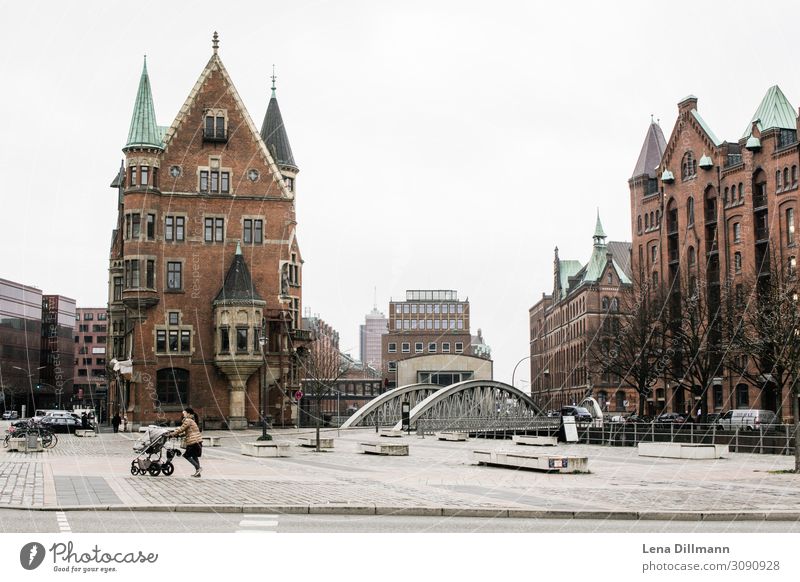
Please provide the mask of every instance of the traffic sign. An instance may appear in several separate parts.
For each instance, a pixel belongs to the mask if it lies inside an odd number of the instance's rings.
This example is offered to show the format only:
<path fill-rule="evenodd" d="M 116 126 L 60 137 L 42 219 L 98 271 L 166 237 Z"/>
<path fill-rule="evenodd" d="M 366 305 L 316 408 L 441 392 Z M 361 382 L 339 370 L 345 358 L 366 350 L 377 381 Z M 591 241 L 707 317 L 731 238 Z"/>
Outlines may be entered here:
<path fill-rule="evenodd" d="M 296 401 L 300 401 L 301 400 L 303 396 L 303 392 L 301 390 L 297 390 L 294 395 Z"/>

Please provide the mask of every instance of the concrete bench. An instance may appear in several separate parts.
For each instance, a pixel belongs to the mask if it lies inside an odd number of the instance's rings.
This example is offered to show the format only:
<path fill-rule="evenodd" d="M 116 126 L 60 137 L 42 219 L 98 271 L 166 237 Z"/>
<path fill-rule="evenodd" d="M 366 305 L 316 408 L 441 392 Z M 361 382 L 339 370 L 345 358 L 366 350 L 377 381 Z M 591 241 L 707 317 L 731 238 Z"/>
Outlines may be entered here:
<path fill-rule="evenodd" d="M 258 441 L 249 443 L 242 443 L 241 448 L 241 455 L 257 457 L 290 457 L 290 445 L 288 442 L 268 441 Z"/>
<path fill-rule="evenodd" d="M 441 441 L 461 442 L 469 440 L 469 435 L 467 432 L 453 431 L 444 431 L 435 434 L 436 438 Z"/>
<path fill-rule="evenodd" d="M 405 433 L 401 430 L 387 429 L 381 429 L 378 436 L 385 437 L 390 437 L 394 438 L 403 437 Z"/>
<path fill-rule="evenodd" d="M 360 443 L 362 453 L 369 454 L 374 454 L 388 456 L 409 456 L 409 448 L 407 444 L 393 443 L 378 443 Z"/>
<path fill-rule="evenodd" d="M 76 429 L 73 434 L 77 437 L 96 437 L 97 433 L 93 430 L 87 429 Z"/>
<path fill-rule="evenodd" d="M 313 437 L 299 437 L 300 446 L 307 447 L 311 447 L 316 448 L 317 444 L 317 439 Z M 328 438 L 320 437 L 319 441 L 320 445 L 320 449 L 330 449 L 334 448 L 334 438 Z"/>
<path fill-rule="evenodd" d="M 39 436 L 36 440 L 36 446 L 30 447 L 28 445 L 28 439 L 25 437 L 13 437 L 9 439 L 9 445 L 8 447 L 9 451 L 26 452 L 41 452 L 44 450 L 42 444 L 42 440 Z"/>
<path fill-rule="evenodd" d="M 702 444 L 674 443 L 664 443 L 654 442 L 648 443 L 640 442 L 638 445 L 638 455 L 645 457 L 674 458 L 677 459 L 717 459 L 728 453 L 729 449 L 728 445 Z"/>
<path fill-rule="evenodd" d="M 557 437 L 553 436 L 538 436 L 514 435 L 511 440 L 518 445 L 543 446 L 557 446 Z"/>
<path fill-rule="evenodd" d="M 588 472 L 588 457 L 561 455 L 539 455 L 531 453 L 512 451 L 474 450 L 473 457 L 479 464 L 512 468 L 517 469 L 528 469 L 546 472 L 569 473 Z"/>
<path fill-rule="evenodd" d="M 220 443 L 220 437 L 216 436 L 203 436 L 203 445 L 206 446 L 217 447 L 221 446 Z"/>

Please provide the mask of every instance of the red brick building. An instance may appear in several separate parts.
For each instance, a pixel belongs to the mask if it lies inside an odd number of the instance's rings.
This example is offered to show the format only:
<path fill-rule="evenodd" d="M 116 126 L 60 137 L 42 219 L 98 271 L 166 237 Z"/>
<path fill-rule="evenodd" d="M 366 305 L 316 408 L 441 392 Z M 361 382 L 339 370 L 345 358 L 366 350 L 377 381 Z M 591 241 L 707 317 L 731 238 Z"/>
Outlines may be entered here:
<path fill-rule="evenodd" d="M 530 344 L 531 396 L 543 410 L 557 409 L 564 405 L 578 404 L 587 396 L 593 396 L 604 410 L 612 412 L 633 412 L 639 404 L 635 390 L 621 386 L 615 377 L 601 373 L 591 357 L 591 344 L 597 332 L 607 319 L 613 319 L 622 304 L 620 294 L 631 287 L 630 256 L 630 242 L 607 242 L 598 214 L 593 240 L 592 253 L 588 262 L 561 259 L 556 246 L 554 261 L 553 290 L 551 294 L 542 293 L 542 298 L 529 310 Z"/>
<path fill-rule="evenodd" d="M 729 141 L 719 139 L 699 113 L 697 97 L 689 96 L 678 103 L 678 116 L 669 138 L 665 140 L 660 126 L 651 123 L 634 172 L 629 181 L 632 222 L 634 271 L 655 283 L 673 281 L 678 277 L 703 281 L 702 287 L 709 304 L 720 301 L 721 288 L 729 285 L 736 293 L 745 284 L 767 274 L 772 264 L 791 272 L 795 270 L 798 253 L 795 221 L 798 208 L 798 168 L 800 161 L 797 138 L 798 124 L 797 112 L 777 86 L 770 87 L 740 137 Z M 785 420 L 791 412 L 788 397 L 768 385 L 761 387 L 752 386 L 742 378 L 721 369 L 710 392 L 709 413 L 738 408 L 783 409 Z M 662 383 L 656 389 L 652 410 L 668 409 L 683 412 L 682 389 Z"/>
<path fill-rule="evenodd" d="M 295 353 L 310 335 L 301 328 L 301 255 L 298 244 L 295 211 L 295 180 L 298 173 L 273 88 L 261 131 L 255 126 L 218 54 L 218 40 L 215 32 L 212 55 L 170 126 L 157 126 L 147 67 L 142 71 L 122 167 L 112 186 L 118 188 L 119 210 L 110 253 L 109 286 L 110 365 L 112 378 L 109 413 L 121 408 L 133 424 L 178 420 L 182 408 L 190 404 L 209 426 L 240 428 L 259 420 L 264 409 L 278 423 L 294 423 L 297 412 L 290 395 L 300 386 Z"/>
<path fill-rule="evenodd" d="M 389 332 L 381 336 L 382 346 L 382 373 L 387 387 L 395 387 L 397 383 L 397 365 L 399 361 L 422 355 L 440 354 L 447 355 L 472 355 L 470 327 L 470 305 L 468 300 L 460 301 L 456 290 L 407 290 L 405 301 L 390 301 L 389 310 Z M 470 379 L 465 372 L 465 377 L 459 379 Z"/>
<path fill-rule="evenodd" d="M 80 308 L 76 309 L 74 334 L 75 366 L 72 388 L 72 407 L 86 407 L 99 411 L 105 411 L 108 395 L 108 387 L 106 379 L 108 322 L 106 308 Z"/>

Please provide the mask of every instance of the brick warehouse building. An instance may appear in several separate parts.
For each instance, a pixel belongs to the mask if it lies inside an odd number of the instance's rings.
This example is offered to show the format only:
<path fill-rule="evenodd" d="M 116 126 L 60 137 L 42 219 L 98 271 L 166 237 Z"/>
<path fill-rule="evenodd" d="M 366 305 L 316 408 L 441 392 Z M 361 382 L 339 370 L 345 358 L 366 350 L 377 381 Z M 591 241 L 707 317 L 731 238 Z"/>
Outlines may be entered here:
<path fill-rule="evenodd" d="M 588 263 L 561 259 L 556 246 L 554 261 L 553 290 L 550 295 L 545 294 L 529 311 L 530 343 L 531 396 L 544 410 L 557 409 L 564 405 L 578 404 L 587 396 L 593 396 L 604 410 L 612 412 L 635 411 L 639 401 L 635 390 L 620 386 L 616 378 L 600 372 L 590 356 L 592 341 L 604 322 L 620 311 L 621 299 L 620 294 L 631 286 L 630 257 L 630 243 L 610 241 L 606 244 L 606 237 L 598 214 L 593 240 L 592 253 Z"/>
<path fill-rule="evenodd" d="M 226 425 L 238 429 L 261 419 L 262 409 L 278 423 L 295 423 L 297 411 L 290 396 L 299 386 L 295 353 L 310 337 L 301 327 L 301 256 L 297 240 L 295 210 L 295 179 L 298 174 L 273 87 L 261 132 L 253 122 L 219 56 L 216 32 L 211 57 L 170 127 L 157 126 L 146 63 L 142 73 L 126 146 L 124 165 L 112 186 L 118 187 L 118 217 L 112 240 L 109 274 L 110 378 L 110 414 L 121 408 L 133 424 L 178 420 L 182 406 L 191 405 L 202 417 L 207 428 Z"/>
<path fill-rule="evenodd" d="M 660 126 L 651 123 L 634 172 L 629 181 L 632 222 L 634 271 L 655 283 L 690 277 L 703 282 L 702 288 L 710 304 L 720 300 L 721 288 L 729 286 L 737 292 L 745 284 L 768 271 L 770 263 L 791 272 L 795 269 L 798 252 L 795 224 L 798 201 L 798 120 L 796 110 L 776 85 L 767 92 L 741 136 L 733 141 L 721 141 L 699 114 L 696 97 L 690 96 L 678 103 L 678 116 L 669 139 L 665 140 Z M 707 404 L 709 412 L 738 408 L 762 408 L 783 411 L 784 421 L 790 418 L 789 394 L 781 394 L 767 384 L 763 388 L 751 385 L 738 375 L 721 369 L 711 388 Z M 683 412 L 682 389 L 662 383 L 657 388 L 651 410 L 669 409 Z"/>

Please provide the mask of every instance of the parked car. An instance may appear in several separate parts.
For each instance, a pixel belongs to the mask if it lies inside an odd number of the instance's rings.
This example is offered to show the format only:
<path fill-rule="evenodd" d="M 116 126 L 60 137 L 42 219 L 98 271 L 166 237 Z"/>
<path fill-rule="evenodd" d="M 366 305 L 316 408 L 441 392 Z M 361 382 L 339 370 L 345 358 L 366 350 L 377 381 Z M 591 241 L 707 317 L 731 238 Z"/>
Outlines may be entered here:
<path fill-rule="evenodd" d="M 588 422 L 592 422 L 593 418 L 587 409 L 583 407 L 573 406 L 565 406 L 561 408 L 560 415 L 562 417 L 567 416 L 571 416 L 575 417 L 576 423 Z"/>
<path fill-rule="evenodd" d="M 724 413 L 717 421 L 717 426 L 724 430 L 735 430 L 738 428 L 744 430 L 758 430 L 759 428 L 770 429 L 777 427 L 780 423 L 775 412 L 761 409 L 752 409 L 748 410 L 734 410 Z"/>
<path fill-rule="evenodd" d="M 704 423 L 709 424 L 713 424 L 717 423 L 720 418 L 722 417 L 722 413 L 711 413 L 706 415 L 704 420 L 703 421 Z"/>
<path fill-rule="evenodd" d="M 82 424 L 81 419 L 74 416 L 52 416 L 48 415 L 43 418 L 41 422 L 41 426 L 55 432 L 63 432 L 70 433 L 77 429 L 82 429 Z M 93 429 L 94 427 L 90 422 L 89 424 L 88 429 Z"/>
<path fill-rule="evenodd" d="M 5 411 L 2 416 L 3 421 L 4 420 L 15 420 L 19 418 L 18 413 L 17 411 Z"/>
<path fill-rule="evenodd" d="M 672 412 L 670 413 L 664 413 L 658 416 L 654 421 L 656 425 L 667 426 L 671 424 L 682 424 L 687 422 L 687 417 L 681 414 Z"/>

